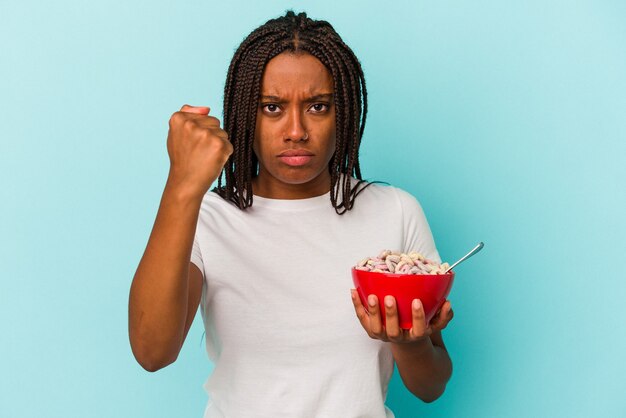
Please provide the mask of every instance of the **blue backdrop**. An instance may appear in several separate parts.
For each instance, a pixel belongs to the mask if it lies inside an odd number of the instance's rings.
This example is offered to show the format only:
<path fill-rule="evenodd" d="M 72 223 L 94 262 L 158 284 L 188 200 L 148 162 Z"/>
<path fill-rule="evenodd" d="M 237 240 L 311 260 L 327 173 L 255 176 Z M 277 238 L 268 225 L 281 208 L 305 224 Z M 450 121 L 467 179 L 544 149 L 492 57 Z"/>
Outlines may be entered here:
<path fill-rule="evenodd" d="M 183 104 L 209 105 L 219 114 L 227 65 L 237 45 L 253 28 L 291 8 L 331 22 L 361 60 L 366 76 L 370 105 L 362 152 L 363 174 L 368 179 L 385 180 L 414 194 L 424 207 L 443 259 L 455 260 L 482 239 L 487 248 L 460 268 L 450 298 L 456 316 L 443 334 L 454 363 L 454 373 L 443 397 L 428 405 L 411 396 L 395 373 L 387 401 L 398 417 L 554 417 L 626 416 L 626 323 L 624 262 L 626 153 L 626 4 L 618 1 L 415 1 L 377 2 L 320 0 L 316 1 L 149 2 L 60 0 L 56 2 L 2 2 L 0 9 L 0 308 L 2 376 L 0 380 L 0 417 L 201 417 L 207 399 L 202 386 L 212 367 L 203 348 L 201 318 L 197 316 L 177 363 L 151 375 L 134 361 L 126 334 L 129 286 L 152 226 L 169 166 L 165 143 L 169 116 Z"/>

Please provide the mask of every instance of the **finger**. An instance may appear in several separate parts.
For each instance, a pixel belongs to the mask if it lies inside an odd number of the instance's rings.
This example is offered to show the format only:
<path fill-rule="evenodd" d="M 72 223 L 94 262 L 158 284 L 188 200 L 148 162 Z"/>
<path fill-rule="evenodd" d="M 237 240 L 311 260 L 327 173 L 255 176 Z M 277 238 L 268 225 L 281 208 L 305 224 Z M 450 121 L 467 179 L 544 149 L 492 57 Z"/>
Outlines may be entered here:
<path fill-rule="evenodd" d="M 453 318 L 454 317 L 454 313 L 451 307 L 450 308 L 447 314 L 446 321 L 444 325 L 444 328 L 448 325 Z"/>
<path fill-rule="evenodd" d="M 451 306 L 450 302 L 448 300 L 442 309 L 442 313 L 437 323 L 432 325 L 434 329 L 441 330 L 442 330 L 447 327 L 448 324 L 452 319 L 454 315 Z"/>
<path fill-rule="evenodd" d="M 210 107 L 200 106 L 191 106 L 186 104 L 181 107 L 180 111 L 185 112 L 199 114 L 208 115 L 210 111 Z"/>
<path fill-rule="evenodd" d="M 220 120 L 213 116 L 209 115 L 193 114 L 188 114 L 189 118 L 193 120 L 196 125 L 202 128 L 211 129 L 216 134 L 220 132 L 225 135 L 226 131 L 222 130 L 220 126 Z"/>
<path fill-rule="evenodd" d="M 370 335 L 374 338 L 382 338 L 382 321 L 380 315 L 380 308 L 379 308 L 377 296 L 372 294 L 368 296 L 369 327 Z"/>
<path fill-rule="evenodd" d="M 389 340 L 393 342 L 397 342 L 401 340 L 403 335 L 399 325 L 396 302 L 393 296 L 388 295 L 384 297 L 385 313 L 385 328 L 386 334 Z"/>
<path fill-rule="evenodd" d="M 432 322 L 434 322 L 438 320 L 443 317 L 444 319 L 450 305 L 448 301 L 446 299 L 437 312 L 437 314 L 432 318 Z"/>
<path fill-rule="evenodd" d="M 441 314 L 443 307 L 445 303 L 445 300 L 443 305 L 438 309 L 436 313 L 431 320 L 431 322 L 435 321 Z"/>
<path fill-rule="evenodd" d="M 213 133 L 225 141 L 230 141 L 229 138 L 228 133 L 227 135 L 226 131 L 219 129 L 220 130 L 215 130 Z"/>
<path fill-rule="evenodd" d="M 351 289 L 351 294 L 353 305 L 354 305 L 356 314 L 361 324 L 365 330 L 369 332 L 369 318 L 366 309 L 362 304 L 355 289 Z"/>
<path fill-rule="evenodd" d="M 414 299 L 412 303 L 412 327 L 410 331 L 410 335 L 411 339 L 418 339 L 428 335 L 428 327 L 426 323 L 423 307 L 419 299 Z"/>
<path fill-rule="evenodd" d="M 183 110 L 174 113 L 177 114 L 184 115 L 181 119 L 185 122 L 192 122 L 189 126 L 191 128 L 195 126 L 202 128 L 209 129 L 215 134 L 219 134 L 221 136 L 228 136 L 225 130 L 221 129 L 220 125 L 221 123 L 219 119 L 213 116 L 208 114 L 207 108 L 205 108 L 205 112 L 201 113 Z"/>
<path fill-rule="evenodd" d="M 432 319 L 430 323 L 431 326 L 436 329 L 440 329 L 439 327 L 443 325 L 447 321 L 447 317 L 449 310 L 450 304 L 447 300 L 441 307 L 436 315 Z"/>

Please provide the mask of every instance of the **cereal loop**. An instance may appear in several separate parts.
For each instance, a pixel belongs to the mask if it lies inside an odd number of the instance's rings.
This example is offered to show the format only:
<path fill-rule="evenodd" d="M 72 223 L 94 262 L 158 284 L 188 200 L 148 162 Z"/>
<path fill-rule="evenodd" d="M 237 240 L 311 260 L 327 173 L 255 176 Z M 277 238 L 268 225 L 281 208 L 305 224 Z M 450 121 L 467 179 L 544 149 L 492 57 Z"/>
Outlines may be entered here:
<path fill-rule="evenodd" d="M 448 262 L 440 264 L 432 260 L 427 259 L 420 253 L 413 251 L 407 254 L 396 251 L 386 250 L 382 250 L 377 257 L 371 257 L 365 258 L 358 262 L 354 269 L 373 272 L 405 274 L 444 274 L 444 272 L 449 266 Z"/>

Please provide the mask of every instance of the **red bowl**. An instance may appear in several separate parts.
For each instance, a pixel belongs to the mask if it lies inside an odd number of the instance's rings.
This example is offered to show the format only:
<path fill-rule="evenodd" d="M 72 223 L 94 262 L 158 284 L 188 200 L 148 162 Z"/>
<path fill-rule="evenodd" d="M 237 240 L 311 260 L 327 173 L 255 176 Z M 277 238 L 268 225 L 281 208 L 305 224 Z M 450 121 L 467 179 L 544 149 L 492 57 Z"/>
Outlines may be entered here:
<path fill-rule="evenodd" d="M 402 274 L 371 272 L 352 268 L 352 278 L 362 304 L 367 307 L 367 296 L 373 294 L 377 296 L 381 310 L 381 319 L 385 325 L 384 297 L 390 295 L 395 297 L 398 310 L 400 327 L 409 330 L 412 326 L 412 315 L 411 304 L 414 299 L 420 299 L 424 309 L 427 324 L 431 320 L 444 303 L 451 290 L 454 278 L 454 272 L 430 275 Z"/>

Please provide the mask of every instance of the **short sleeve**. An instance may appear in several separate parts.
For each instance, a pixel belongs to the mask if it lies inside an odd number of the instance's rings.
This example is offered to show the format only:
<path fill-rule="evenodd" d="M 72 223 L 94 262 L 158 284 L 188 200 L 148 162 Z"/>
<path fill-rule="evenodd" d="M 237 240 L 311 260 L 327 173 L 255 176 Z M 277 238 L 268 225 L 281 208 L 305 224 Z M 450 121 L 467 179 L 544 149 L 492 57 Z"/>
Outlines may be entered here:
<path fill-rule="evenodd" d="M 432 233 L 423 210 L 416 198 L 404 190 L 396 188 L 397 194 L 402 207 L 404 236 L 404 252 L 407 253 L 414 251 L 419 252 L 427 258 L 434 261 L 441 263 L 440 257 L 436 248 Z"/>
<path fill-rule="evenodd" d="M 191 255 L 191 259 L 190 261 L 198 267 L 203 274 L 204 277 L 204 266 L 202 256 L 198 239 L 197 234 L 194 237 L 194 238 Z"/>

